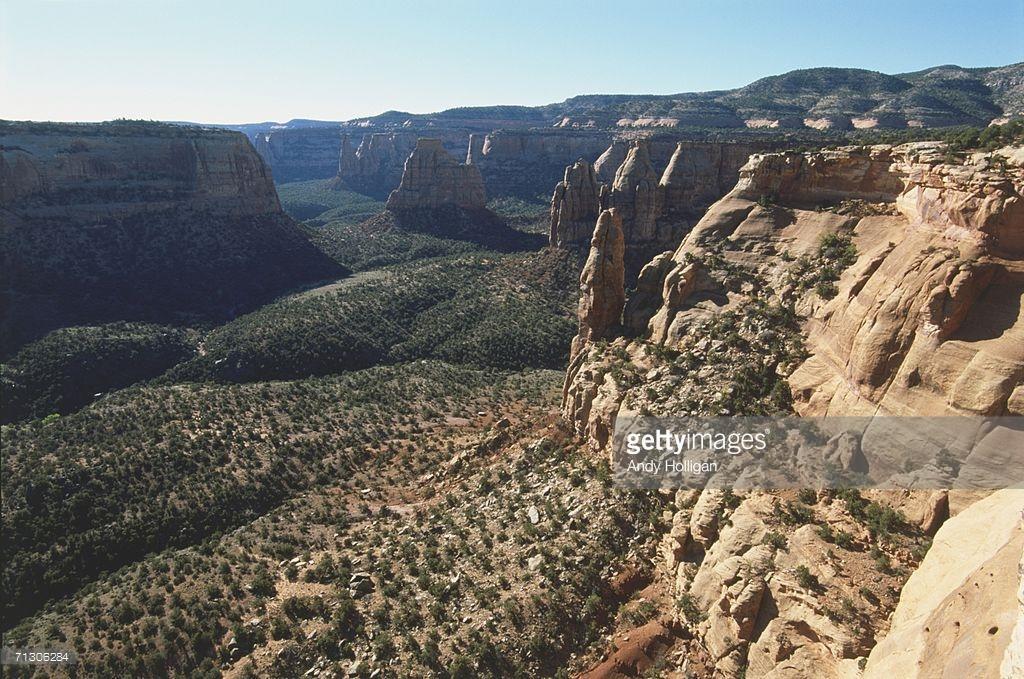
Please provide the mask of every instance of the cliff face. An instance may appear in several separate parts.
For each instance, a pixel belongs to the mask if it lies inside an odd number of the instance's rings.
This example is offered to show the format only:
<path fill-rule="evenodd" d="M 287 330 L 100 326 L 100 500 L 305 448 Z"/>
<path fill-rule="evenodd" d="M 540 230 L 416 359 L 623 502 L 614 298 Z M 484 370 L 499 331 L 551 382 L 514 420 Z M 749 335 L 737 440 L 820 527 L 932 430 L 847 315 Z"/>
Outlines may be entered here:
<path fill-rule="evenodd" d="M 766 414 L 792 409 L 803 415 L 1024 415 L 1024 272 L 1020 242 L 1023 177 L 1019 150 L 970 155 L 950 163 L 942 145 L 925 143 L 817 152 L 754 155 L 740 171 L 737 186 L 708 210 L 673 253 L 659 254 L 644 267 L 625 305 L 605 304 L 603 327 L 622 326 L 632 332 L 603 333 L 602 342 L 588 342 L 583 313 L 563 391 L 563 415 L 577 439 L 597 452 L 607 450 L 618 415 L 701 415 Z M 780 506 L 791 499 L 772 492 L 740 493 L 731 511 L 721 490 L 679 491 L 656 578 L 705 616 L 680 621 L 698 642 L 689 647 L 692 659 L 725 676 L 857 676 L 869 653 L 866 676 L 951 671 L 970 676 L 999 676 L 999 667 L 1020 663 L 1008 640 L 1019 633 L 1016 565 L 1020 560 L 1020 492 L 1004 491 L 940 529 L 919 574 L 911 578 L 888 629 L 892 598 L 870 605 L 868 626 L 840 624 L 835 612 L 844 596 L 851 616 L 861 615 L 862 592 L 877 585 L 898 590 L 917 564 L 865 535 L 853 538 L 863 549 L 839 550 L 820 537 L 841 530 L 857 536 L 856 521 L 831 497 L 820 494 L 806 503 L 822 531 L 778 522 Z M 900 509 L 917 530 L 934 532 L 954 509 L 952 491 L 873 491 L 875 501 Z M 876 548 L 901 568 L 882 572 L 864 556 Z M 616 301 L 613 293 L 583 279 L 583 297 Z M 786 535 L 784 549 L 767 544 L 773 534 Z"/>
<path fill-rule="evenodd" d="M 594 160 L 609 143 L 610 134 L 600 135 L 533 130 L 517 131 L 495 131 L 487 134 L 471 133 L 466 128 L 426 129 L 425 133 L 441 141 L 446 151 L 453 153 L 464 149 L 466 164 L 477 167 L 490 196 L 514 196 L 532 200 L 548 191 L 563 173 L 565 166 L 580 158 Z M 343 139 L 338 162 L 337 186 L 382 199 L 386 198 L 398 185 L 404 169 L 404 164 L 422 133 L 415 131 L 367 133 L 355 150 Z"/>
<path fill-rule="evenodd" d="M 619 324 L 625 299 L 624 290 L 624 238 L 621 215 L 613 208 L 602 212 L 593 233 L 590 253 L 581 273 L 580 285 L 581 293 L 579 308 L 579 331 L 570 354 L 570 361 L 579 348 L 590 342 L 605 338 L 613 334 Z"/>
<path fill-rule="evenodd" d="M 388 210 L 430 210 L 446 206 L 453 206 L 467 210 L 485 209 L 486 199 L 483 182 L 479 169 L 474 165 L 460 164 L 445 151 L 439 139 L 419 139 L 405 163 L 403 175 L 399 185 L 388 198 L 387 205 Z"/>
<path fill-rule="evenodd" d="M 627 141 L 623 140 L 614 140 L 611 144 L 598 158 L 594 163 L 594 168 L 598 181 L 609 186 L 613 183 L 617 171 L 624 161 L 629 150 L 629 145 Z"/>
<path fill-rule="evenodd" d="M 657 130 L 669 128 L 716 128 L 733 131 L 877 128 L 937 127 L 960 125 L 984 126 L 996 118 L 1017 115 L 1024 109 L 1024 62 L 993 68 L 963 68 L 946 64 L 913 73 L 891 75 L 861 69 L 839 68 L 802 69 L 761 79 L 738 89 L 661 95 L 583 95 L 540 107 L 496 106 L 453 109 L 429 114 L 412 114 L 393 111 L 349 123 L 362 126 L 399 126 L 438 130 L 458 126 L 473 132 L 550 128 L 568 131 L 590 132 L 606 130 Z"/>
<path fill-rule="evenodd" d="M 337 170 L 342 141 L 339 127 L 319 128 L 282 129 L 273 130 L 256 134 L 253 139 L 255 149 L 271 169 L 276 182 L 289 182 L 333 177 Z"/>
<path fill-rule="evenodd" d="M 958 165 L 945 165 L 935 147 L 912 145 L 895 149 L 890 172 L 903 182 L 892 216 L 862 220 L 853 227 L 854 244 L 862 254 L 837 282 L 837 297 L 813 309 L 807 341 L 814 354 L 790 378 L 800 413 L 823 414 L 878 410 L 897 414 L 1024 414 L 1013 395 L 1024 377 L 1024 318 L 1021 313 L 1024 273 L 1020 260 L 1024 219 L 1020 193 L 1024 184 L 1024 170 L 977 158 Z"/>
<path fill-rule="evenodd" d="M 380 199 L 385 199 L 398 185 L 401 179 L 405 162 L 416 145 L 417 136 L 413 133 L 400 133 L 392 132 L 367 134 L 362 139 L 357 148 L 353 150 L 349 135 L 344 134 L 340 155 L 338 159 L 337 186 Z"/>
<path fill-rule="evenodd" d="M 741 167 L 752 153 L 763 150 L 760 144 L 669 142 L 662 140 L 640 140 L 629 145 L 618 139 L 609 146 L 592 167 L 584 171 L 579 163 L 566 169 L 563 181 L 557 185 L 552 201 L 551 246 L 569 249 L 587 247 L 593 227 L 593 216 L 598 213 L 603 194 L 608 206 L 617 208 L 622 217 L 626 246 L 627 279 L 633 280 L 644 263 L 656 254 L 676 247 L 684 234 L 706 208 L 735 185 Z M 608 169 L 619 160 L 614 170 Z"/>
<path fill-rule="evenodd" d="M 529 200 L 547 194 L 562 175 L 565 167 L 580 158 L 592 163 L 606 149 L 611 140 L 611 135 L 606 133 L 528 131 L 496 131 L 486 135 L 477 154 L 470 150 L 473 164 L 478 166 L 491 195 L 500 196 L 515 196 Z"/>
<path fill-rule="evenodd" d="M 567 249 L 575 248 L 590 240 L 601 205 L 601 196 L 602 186 L 598 182 L 594 169 L 586 160 L 580 160 L 566 169 L 563 181 L 556 185 L 551 204 L 549 243 L 552 247 Z"/>
<path fill-rule="evenodd" d="M 188 315 L 219 316 L 245 307 L 259 299 L 305 281 L 340 275 L 341 271 L 310 244 L 302 231 L 281 210 L 268 169 L 243 134 L 141 123 L 88 125 L 12 124 L 0 126 L 0 172 L 5 312 L 4 352 L 47 329 L 75 322 L 126 319 L 174 320 Z"/>
<path fill-rule="evenodd" d="M 972 505 L 945 523 L 936 534 L 931 548 L 917 571 L 911 575 L 902 591 L 889 634 L 870 652 L 863 676 L 867 679 L 880 679 L 897 676 L 932 676 L 1013 677 L 1024 675 L 1024 665 L 1018 629 L 1024 629 L 1024 609 L 1018 597 L 1024 590 L 1024 574 L 1019 571 L 1024 543 L 1024 490 L 1002 490 Z"/>
<path fill-rule="evenodd" d="M 657 281 L 644 280 L 644 290 L 661 290 L 657 300 L 631 300 L 627 324 L 644 329 L 651 340 L 674 348 L 687 336 L 695 318 L 714 312 L 714 306 L 696 284 L 709 252 L 724 247 L 727 263 L 766 271 L 766 281 L 784 292 L 795 292 L 811 357 L 797 367 L 788 380 L 801 414 L 869 414 L 877 411 L 936 415 L 962 413 L 995 415 L 1019 412 L 1019 386 L 1024 375 L 1024 325 L 1019 308 L 1024 272 L 1020 264 L 1024 170 L 1004 161 L 975 157 L 955 166 L 943 163 L 940 149 L 930 143 L 804 154 L 755 155 L 741 171 L 736 188 L 709 210 L 683 241 L 669 266 L 659 260 Z M 786 273 L 778 252 L 812 255 L 825 233 L 849 233 L 856 255 L 833 284 L 821 282 L 829 297 L 798 291 L 801 281 Z M 728 305 L 740 304 L 746 294 L 719 284 L 718 296 Z"/>

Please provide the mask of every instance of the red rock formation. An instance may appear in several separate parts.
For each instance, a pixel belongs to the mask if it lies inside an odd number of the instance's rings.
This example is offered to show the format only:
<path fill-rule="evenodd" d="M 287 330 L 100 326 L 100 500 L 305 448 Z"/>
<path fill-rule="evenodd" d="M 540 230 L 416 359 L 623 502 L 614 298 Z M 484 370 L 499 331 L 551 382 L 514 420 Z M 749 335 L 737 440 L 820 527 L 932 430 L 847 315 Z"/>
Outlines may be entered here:
<path fill-rule="evenodd" d="M 336 184 L 339 188 L 344 188 L 377 198 L 385 199 L 400 182 L 405 162 L 415 146 L 417 139 L 416 133 L 394 132 L 365 134 L 352 157 L 341 159 Z"/>
<path fill-rule="evenodd" d="M 577 354 L 581 347 L 591 341 L 606 338 L 619 326 L 625 299 L 624 274 L 624 240 L 621 216 L 615 208 L 601 212 L 592 236 L 590 253 L 582 271 L 580 283 L 581 297 L 579 304 L 579 332 L 573 343 L 572 355 Z"/>
<path fill-rule="evenodd" d="M 550 215 L 550 230 L 549 243 L 552 247 L 575 248 L 590 242 L 596 218 L 600 210 L 600 188 L 593 169 L 587 161 L 581 159 L 571 166 L 566 168 L 563 181 L 557 184 L 552 199 Z"/>
<path fill-rule="evenodd" d="M 338 177 L 346 177 L 351 176 L 358 171 L 359 160 L 351 144 L 350 135 L 346 133 L 342 137 L 342 144 L 339 158 L 338 169 Z"/>
<path fill-rule="evenodd" d="M 421 138 L 406 161 L 403 175 L 399 185 L 388 198 L 387 207 L 391 211 L 406 210 L 430 210 L 446 206 L 453 206 L 467 210 L 480 210 L 485 208 L 486 200 L 483 182 L 479 169 L 474 165 L 460 164 L 446 152 L 440 140 Z"/>
<path fill-rule="evenodd" d="M 949 164 L 940 146 L 919 145 L 756 156 L 743 168 L 736 188 L 710 208 L 672 256 L 659 255 L 644 270 L 627 306 L 626 322 L 641 339 L 604 333 L 607 344 L 575 345 L 563 392 L 563 412 L 573 433 L 593 450 L 607 451 L 616 417 L 646 412 L 716 412 L 725 384 L 714 376 L 751 363 L 788 379 L 797 413 L 809 415 L 1024 415 L 1024 274 L 1018 240 L 1024 229 L 1019 210 L 1024 173 L 1013 152 L 1003 161 L 980 154 Z M 829 598 L 844 590 L 850 598 L 863 584 L 850 574 L 865 571 L 886 579 L 861 552 L 835 550 L 812 525 L 786 529 L 786 548 L 774 549 L 766 536 L 781 529 L 775 519 L 780 498 L 766 492 L 749 492 L 729 514 L 720 490 L 704 490 L 694 502 L 679 494 L 671 529 L 662 542 L 663 566 L 677 596 L 688 598 L 703 615 L 685 622 L 697 641 L 691 647 L 723 676 L 855 676 L 870 651 L 865 677 L 920 671 L 937 675 L 963 667 L 970 676 L 993 676 L 1021 662 L 1011 639 L 1020 639 L 1015 566 L 1020 560 L 1019 491 L 1000 491 L 952 533 L 957 517 L 940 529 L 919 573 L 910 578 L 892 621 L 891 635 L 872 652 L 873 635 L 836 621 Z M 946 493 L 879 492 L 871 499 L 906 509 L 908 520 L 932 532 L 953 509 Z M 996 428 L 989 432 L 968 461 L 978 469 L 1013 459 L 1014 441 Z M 793 350 L 758 309 L 792 304 L 801 322 Z M 750 348 L 730 352 L 722 338 L 702 334 L 726 313 L 742 320 L 735 328 Z M 815 503 L 816 522 L 861 532 L 834 503 Z M 839 232 L 849 234 L 856 252 L 832 253 L 821 237 Z M 815 277 L 829 266 L 844 269 L 832 289 L 814 285 Z M 874 606 L 878 636 L 885 632 L 887 601 Z M 800 580 L 809 574 L 823 589 L 817 593 Z M 651 344 L 671 349 L 666 360 Z M 995 519 L 979 530 L 984 515 Z M 961 565 L 963 554 L 979 557 Z"/>
<path fill-rule="evenodd" d="M 611 188 L 610 204 L 621 213 L 627 240 L 631 246 L 652 241 L 656 238 L 656 222 L 660 214 L 662 201 L 659 186 L 659 177 L 651 163 L 648 146 L 645 142 L 637 142 L 630 148 L 625 160 L 616 172 Z"/>
<path fill-rule="evenodd" d="M 611 144 L 594 163 L 594 170 L 599 182 L 610 186 L 614 181 L 617 170 L 625 160 L 629 150 L 629 144 L 624 140 L 614 140 Z"/>
<path fill-rule="evenodd" d="M 583 222 L 596 203 L 589 195 L 596 193 L 599 197 L 607 190 L 607 205 L 616 207 L 622 215 L 626 244 L 626 278 L 632 278 L 648 260 L 658 252 L 677 247 L 683 236 L 703 210 L 735 185 L 739 170 L 752 152 L 760 149 L 757 145 L 725 143 L 638 141 L 630 146 L 618 139 L 599 158 L 593 169 L 594 178 L 584 177 L 573 167 L 566 168 L 566 178 L 556 189 L 552 204 L 552 245 L 571 249 L 588 244 L 589 228 Z M 621 157 L 618 167 L 613 172 L 608 169 Z M 567 193 L 571 194 L 567 205 L 562 204 Z M 663 167 L 664 171 L 659 174 L 656 167 Z"/>
<path fill-rule="evenodd" d="M 490 195 L 514 196 L 530 199 L 550 191 L 567 166 L 577 159 L 584 159 L 591 163 L 610 142 L 609 133 L 574 131 L 550 131 L 542 130 L 489 132 L 479 145 L 479 150 L 471 149 L 474 164 L 479 166 Z"/>

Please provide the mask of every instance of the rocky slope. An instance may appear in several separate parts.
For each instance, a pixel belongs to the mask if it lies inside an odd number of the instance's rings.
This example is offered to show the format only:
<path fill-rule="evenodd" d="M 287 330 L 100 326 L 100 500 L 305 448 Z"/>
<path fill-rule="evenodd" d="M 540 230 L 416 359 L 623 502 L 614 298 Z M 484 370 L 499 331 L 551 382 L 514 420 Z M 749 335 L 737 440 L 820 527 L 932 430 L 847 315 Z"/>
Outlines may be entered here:
<path fill-rule="evenodd" d="M 793 411 L 805 415 L 1019 415 L 1024 375 L 1024 316 L 1021 311 L 1024 166 L 1019 149 L 955 156 L 933 143 L 754 155 L 742 169 L 736 187 L 709 209 L 676 249 L 651 259 L 624 304 L 606 247 L 596 238 L 581 283 L 580 326 L 563 391 L 563 415 L 581 444 L 605 453 L 616 417 L 626 414 L 743 415 Z M 1015 620 L 1010 595 L 1018 589 L 1017 498 L 989 509 L 940 531 L 935 555 L 898 603 L 896 594 L 924 551 L 926 536 L 971 500 L 940 491 L 779 493 L 707 491 L 677 494 L 671 530 L 664 536 L 659 580 L 677 603 L 667 609 L 690 641 L 678 663 L 729 677 L 854 676 L 865 666 L 886 677 L 897 667 L 926 663 L 935 677 L 943 667 L 996 676 Z M 645 153 L 634 148 L 616 176 L 633 175 L 634 219 L 651 215 L 641 208 L 656 176 L 645 168 Z M 966 577 L 952 543 L 978 557 L 974 576 L 987 587 L 981 594 L 967 578 L 938 582 L 929 572 Z M 945 656 L 930 654 L 933 635 L 953 635 L 954 621 L 971 620 L 971 628 Z M 998 622 L 981 630 L 983 610 L 1002 591 L 1007 605 Z M 598 224 L 618 222 L 620 207 L 600 213 Z M 989 533 L 969 527 L 983 515 L 989 518 Z M 966 604 L 957 587 L 972 593 Z M 894 609 L 890 642 L 887 618 Z"/>
<path fill-rule="evenodd" d="M 302 282 L 340 275 L 342 271 L 310 244 L 305 233 L 281 211 L 268 169 L 245 137 L 238 133 L 144 123 L 112 123 L 93 125 L 4 123 L 0 128 L 0 160 L 4 312 L 3 353 L 50 328 L 84 322 L 134 319 L 175 321 L 187 318 L 221 317 Z"/>
<path fill-rule="evenodd" d="M 737 187 L 708 211 L 671 257 L 654 259 L 641 276 L 641 284 L 655 299 L 635 299 L 627 324 L 641 328 L 649 341 L 677 350 L 697 319 L 745 304 L 754 294 L 753 283 L 742 285 L 740 275 L 757 271 L 768 295 L 790 296 L 801 315 L 810 357 L 795 367 L 788 379 L 800 414 L 906 413 L 925 414 L 1019 414 L 1019 385 L 1024 372 L 1021 340 L 1024 324 L 1020 317 L 1022 204 L 1020 193 L 1024 171 L 1005 155 L 975 155 L 952 165 L 945 162 L 941 149 L 932 144 L 911 144 L 898 147 L 849 148 L 831 152 L 755 155 L 743 169 Z M 811 259 L 795 262 L 803 270 L 793 271 L 786 260 L 813 253 L 828 233 L 850 238 L 848 251 L 829 255 L 850 262 L 816 261 L 819 270 L 810 270 Z"/>
<path fill-rule="evenodd" d="M 1019 571 L 1024 543 L 1024 490 L 1003 490 L 975 503 L 948 521 L 940 528 L 926 557 L 904 586 L 899 603 L 893 615 L 890 632 L 869 654 L 863 677 L 922 676 L 1014 677 L 1024 675 L 1024 662 L 1018 629 L 1024 626 L 1024 611 L 1018 598 L 1024 586 L 1024 574 Z"/>

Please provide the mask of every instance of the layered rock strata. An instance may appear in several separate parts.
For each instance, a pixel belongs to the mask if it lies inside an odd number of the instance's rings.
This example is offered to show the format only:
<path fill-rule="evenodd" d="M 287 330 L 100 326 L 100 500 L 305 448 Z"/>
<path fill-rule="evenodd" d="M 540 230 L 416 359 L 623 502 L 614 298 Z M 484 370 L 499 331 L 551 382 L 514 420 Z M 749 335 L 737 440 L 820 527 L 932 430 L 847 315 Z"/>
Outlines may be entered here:
<path fill-rule="evenodd" d="M 337 170 L 339 155 L 342 149 L 342 138 L 339 126 L 324 128 L 277 129 L 256 134 L 253 138 L 255 149 L 273 171 L 273 176 L 277 182 L 287 182 L 326 178 L 332 177 Z"/>
<path fill-rule="evenodd" d="M 734 186 L 740 168 L 759 146 L 750 144 L 647 141 L 641 140 L 628 145 L 622 141 L 614 141 L 593 166 L 577 164 L 566 168 L 564 179 L 556 186 L 551 205 L 551 232 L 549 243 L 554 247 L 572 249 L 588 247 L 594 217 L 602 207 L 616 207 L 622 215 L 626 244 L 627 279 L 633 280 L 645 262 L 657 253 L 675 248 L 685 233 L 704 209 Z"/>
<path fill-rule="evenodd" d="M 348 134 L 344 135 L 340 156 L 337 161 L 337 172 L 335 186 L 385 200 L 398 185 L 402 177 L 405 162 L 415 147 L 418 136 L 414 133 L 386 132 L 388 133 L 372 133 L 364 136 L 354 151 Z"/>
<path fill-rule="evenodd" d="M 73 323 L 130 319 L 172 321 L 195 316 L 221 318 L 300 283 L 339 275 L 343 272 L 309 243 L 306 234 L 281 210 L 268 168 L 245 136 L 240 133 L 144 123 L 115 123 L 92 125 L 7 123 L 0 126 L 0 235 L 3 244 L 4 350 L 51 328 Z"/>
<path fill-rule="evenodd" d="M 811 354 L 788 378 L 800 414 L 1019 414 L 1020 397 L 1016 395 L 1024 375 L 1024 325 L 1019 306 L 1024 283 L 1020 234 L 1024 232 L 1021 191 L 1024 170 L 1003 160 L 974 157 L 957 166 L 946 164 L 939 146 L 921 143 L 894 147 L 854 148 L 821 153 L 755 155 L 743 169 L 735 189 L 713 206 L 687 236 L 668 265 L 659 259 L 660 300 L 628 305 L 646 309 L 627 318 L 652 341 L 673 347 L 685 336 L 695 316 L 715 308 L 697 284 L 700 261 L 712 247 L 725 247 L 727 259 L 740 266 L 764 268 L 779 290 L 799 283 L 783 276 L 785 260 L 778 253 L 788 251 L 790 257 L 814 253 L 825 234 L 848 233 L 857 258 L 835 280 L 835 294 L 825 298 L 813 291 L 799 294 L 798 308 L 806 317 L 804 329 Z M 863 215 L 842 208 L 842 202 L 880 206 Z M 722 300 L 731 305 L 745 294 L 722 287 Z M 644 293 L 659 287 L 657 281 L 646 280 Z"/>
<path fill-rule="evenodd" d="M 465 149 L 465 163 L 479 169 L 489 196 L 513 196 L 531 201 L 546 193 L 562 174 L 566 166 L 580 157 L 593 162 L 608 145 L 611 135 L 544 131 L 540 130 L 506 131 L 498 130 L 485 134 L 468 132 L 459 129 L 437 130 L 426 129 L 422 131 L 377 132 L 364 135 L 358 147 L 353 151 L 345 133 L 342 137 L 334 186 L 384 199 L 399 185 L 406 160 L 423 132 L 442 141 L 446 151 L 454 153 Z"/>
<path fill-rule="evenodd" d="M 607 133 L 544 131 L 511 131 L 499 130 L 487 134 L 481 142 L 477 136 L 470 144 L 468 160 L 479 167 L 489 194 L 495 196 L 511 196 L 531 200 L 548 193 L 568 165 L 580 158 L 592 163 L 610 143 L 611 135 Z"/>
<path fill-rule="evenodd" d="M 391 211 L 433 209 L 448 205 L 467 210 L 485 209 L 486 197 L 482 178 L 477 165 L 459 163 L 446 152 L 440 140 L 420 138 L 406 161 L 400 184 L 390 195 L 386 206 Z"/>
<path fill-rule="evenodd" d="M 792 410 L 805 415 L 1024 415 L 1024 277 L 1021 206 L 1024 177 L 1019 150 L 965 156 L 954 161 L 940 144 L 920 143 L 816 152 L 754 155 L 741 171 L 736 187 L 710 208 L 674 251 L 651 259 L 625 304 L 605 307 L 604 314 L 623 309 L 622 332 L 588 342 L 581 323 L 563 393 L 563 414 L 580 442 L 606 452 L 618 415 L 727 415 Z M 1020 554 L 1020 492 L 1000 491 L 973 511 L 941 491 L 874 491 L 873 499 L 901 510 L 911 533 L 939 531 L 920 573 L 910 579 L 886 637 L 886 613 L 895 602 L 862 593 L 883 581 L 896 590 L 915 563 L 907 552 L 889 552 L 831 495 L 819 493 L 810 503 L 812 524 L 796 528 L 786 516 L 791 499 L 763 491 L 739 497 L 716 490 L 677 494 L 677 510 L 662 544 L 663 575 L 684 605 L 680 614 L 697 643 L 690 649 L 723 676 L 856 676 L 866 664 L 868 677 L 898 674 L 994 676 L 1020 660 L 1009 641 L 1017 631 Z M 907 559 L 900 569 L 879 570 L 862 549 L 838 549 L 829 540 L 840 531 L 883 559 Z M 963 470 L 944 470 L 926 483 L 950 483 L 976 461 L 968 458 Z M 871 621 L 870 625 L 843 624 L 844 616 Z M 854 573 L 871 573 L 868 587 Z M 837 600 L 849 610 L 836 614 Z"/>

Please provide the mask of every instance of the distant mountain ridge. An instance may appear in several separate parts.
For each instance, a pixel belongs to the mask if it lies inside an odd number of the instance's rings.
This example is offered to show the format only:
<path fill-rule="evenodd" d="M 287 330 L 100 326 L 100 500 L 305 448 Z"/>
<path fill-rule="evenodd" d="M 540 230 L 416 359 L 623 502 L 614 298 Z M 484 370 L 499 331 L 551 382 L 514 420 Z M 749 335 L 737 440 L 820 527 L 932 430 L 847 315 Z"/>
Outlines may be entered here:
<path fill-rule="evenodd" d="M 282 128 L 292 129 L 316 127 L 375 128 L 434 126 L 494 127 L 633 128 L 707 127 L 712 128 L 806 128 L 823 129 L 937 127 L 964 125 L 987 125 L 994 119 L 1024 115 L 1024 62 L 999 67 L 965 68 L 954 65 L 941 65 L 915 72 L 891 75 L 864 69 L 826 67 L 796 70 L 760 79 L 738 89 L 670 94 L 587 94 L 539 107 L 504 105 L 454 108 L 424 115 L 390 110 L 375 116 L 335 122 L 297 119 L 284 123 L 262 123 L 219 126 L 254 134 Z"/>

